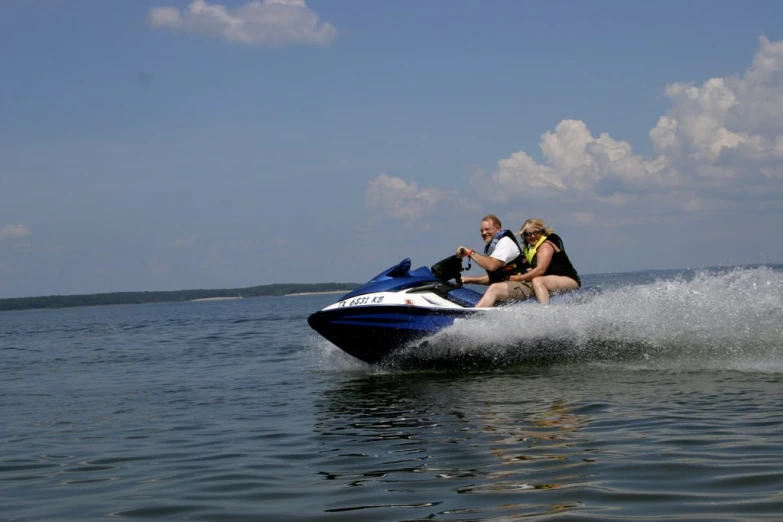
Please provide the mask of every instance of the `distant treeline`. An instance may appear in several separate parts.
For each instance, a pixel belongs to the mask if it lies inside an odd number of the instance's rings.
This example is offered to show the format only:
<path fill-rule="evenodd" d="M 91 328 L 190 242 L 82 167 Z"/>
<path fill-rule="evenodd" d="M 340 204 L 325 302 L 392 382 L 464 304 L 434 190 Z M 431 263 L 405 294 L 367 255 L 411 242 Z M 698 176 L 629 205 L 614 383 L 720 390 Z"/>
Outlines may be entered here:
<path fill-rule="evenodd" d="M 316 283 L 314 284 L 276 284 L 234 289 L 209 289 L 169 291 L 120 292 L 96 294 L 30 297 L 0 299 L 0 311 L 88 306 L 166 302 L 187 301 L 198 299 L 221 297 L 246 298 L 265 296 L 281 296 L 294 293 L 325 292 L 351 290 L 359 286 L 357 283 Z"/>

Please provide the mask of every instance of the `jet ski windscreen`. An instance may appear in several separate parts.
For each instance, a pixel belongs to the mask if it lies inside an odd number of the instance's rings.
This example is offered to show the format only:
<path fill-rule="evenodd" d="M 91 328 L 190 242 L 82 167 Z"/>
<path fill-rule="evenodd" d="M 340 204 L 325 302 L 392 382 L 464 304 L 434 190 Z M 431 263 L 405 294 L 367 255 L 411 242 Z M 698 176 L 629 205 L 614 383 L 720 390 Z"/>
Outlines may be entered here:
<path fill-rule="evenodd" d="M 462 269 L 462 261 L 455 255 L 453 255 L 440 261 L 431 267 L 431 271 L 434 276 L 444 281 L 447 281 L 451 279 L 458 278 Z"/>

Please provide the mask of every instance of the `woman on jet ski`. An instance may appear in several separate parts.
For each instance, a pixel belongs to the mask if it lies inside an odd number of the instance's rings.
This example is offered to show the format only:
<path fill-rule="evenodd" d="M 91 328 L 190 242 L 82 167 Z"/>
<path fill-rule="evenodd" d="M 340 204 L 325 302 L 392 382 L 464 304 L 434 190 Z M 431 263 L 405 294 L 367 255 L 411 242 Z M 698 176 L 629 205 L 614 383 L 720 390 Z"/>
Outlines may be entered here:
<path fill-rule="evenodd" d="M 519 232 L 524 244 L 523 254 L 530 267 L 527 272 L 510 276 L 507 281 L 492 284 L 475 307 L 491 307 L 498 300 L 525 299 L 534 293 L 539 303 L 548 304 L 551 293 L 578 289 L 581 285 L 581 281 L 576 270 L 565 252 L 562 240 L 542 219 L 533 218 L 525 221 Z"/>

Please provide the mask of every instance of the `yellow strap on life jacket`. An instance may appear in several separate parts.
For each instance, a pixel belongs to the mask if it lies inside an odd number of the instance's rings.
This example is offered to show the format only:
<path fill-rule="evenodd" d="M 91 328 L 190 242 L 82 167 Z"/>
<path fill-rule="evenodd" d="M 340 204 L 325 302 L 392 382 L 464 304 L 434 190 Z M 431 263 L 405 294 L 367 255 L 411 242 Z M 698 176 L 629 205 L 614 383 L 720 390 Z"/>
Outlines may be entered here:
<path fill-rule="evenodd" d="M 548 236 L 542 235 L 541 237 L 534 246 L 526 245 L 523 252 L 525 257 L 530 265 L 532 266 L 533 260 L 537 252 L 538 247 L 544 242 L 546 241 Z"/>

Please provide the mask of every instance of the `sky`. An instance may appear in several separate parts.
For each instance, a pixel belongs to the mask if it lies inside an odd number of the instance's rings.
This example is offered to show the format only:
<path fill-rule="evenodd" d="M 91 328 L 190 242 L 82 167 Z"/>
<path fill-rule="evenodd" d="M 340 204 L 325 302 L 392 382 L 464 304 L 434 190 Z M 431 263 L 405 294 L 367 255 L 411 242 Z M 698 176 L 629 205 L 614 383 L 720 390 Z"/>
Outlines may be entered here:
<path fill-rule="evenodd" d="M 446 0 L 380 2 L 363 0 L 151 1 L 0 0 L 0 298 L 128 291 L 243 287 L 276 283 L 362 282 L 409 256 L 414 267 L 433 264 L 464 246 L 481 249 L 480 219 L 493 212 L 515 233 L 526 218 L 543 218 L 559 233 L 579 274 L 783 262 L 783 1 L 702 1 L 677 2 Z"/>

